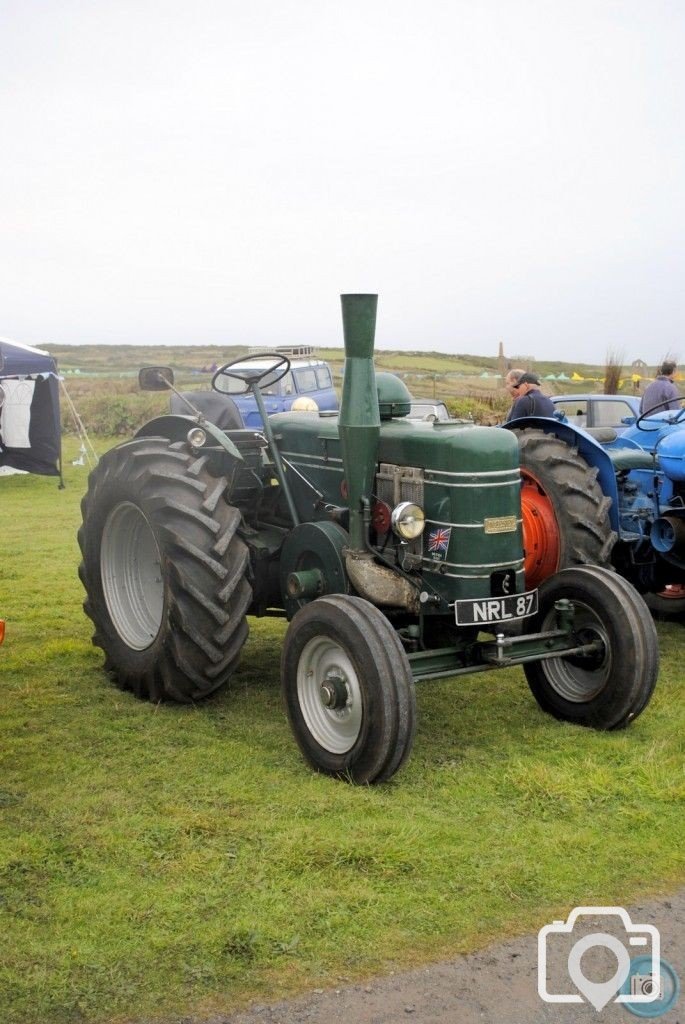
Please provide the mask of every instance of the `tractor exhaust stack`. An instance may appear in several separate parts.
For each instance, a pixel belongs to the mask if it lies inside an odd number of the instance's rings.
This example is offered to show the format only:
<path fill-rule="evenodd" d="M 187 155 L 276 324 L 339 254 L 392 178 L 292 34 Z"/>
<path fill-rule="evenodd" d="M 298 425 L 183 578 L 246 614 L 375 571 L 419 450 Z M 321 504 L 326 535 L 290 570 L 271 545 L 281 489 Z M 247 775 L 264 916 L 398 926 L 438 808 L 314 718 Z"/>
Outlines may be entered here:
<path fill-rule="evenodd" d="M 377 302 L 376 294 L 348 294 L 341 295 L 345 352 L 345 363 L 342 400 L 339 417 L 339 431 L 343 464 L 348 491 L 350 546 L 345 555 L 345 564 L 348 576 L 356 592 L 376 605 L 400 607 L 418 613 L 418 590 L 386 566 L 378 564 L 368 547 L 367 538 L 369 512 L 374 486 L 380 436 L 380 416 L 373 357 Z"/>
<path fill-rule="evenodd" d="M 366 552 L 365 526 L 363 520 L 363 502 L 371 503 L 380 433 L 380 418 L 373 357 L 377 303 L 377 294 L 346 294 L 341 296 L 345 353 L 345 364 L 342 399 L 339 417 L 339 429 L 344 470 L 347 484 L 350 515 L 349 531 L 352 551 Z"/>

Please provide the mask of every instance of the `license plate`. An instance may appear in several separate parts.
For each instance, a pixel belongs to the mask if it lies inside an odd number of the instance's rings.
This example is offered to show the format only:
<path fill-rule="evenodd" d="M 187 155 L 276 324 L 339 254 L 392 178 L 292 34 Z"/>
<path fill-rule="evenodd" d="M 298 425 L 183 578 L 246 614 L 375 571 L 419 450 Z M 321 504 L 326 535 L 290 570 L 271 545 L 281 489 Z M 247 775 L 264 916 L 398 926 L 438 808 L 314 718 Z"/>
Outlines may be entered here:
<path fill-rule="evenodd" d="M 501 597 L 496 597 L 468 600 L 459 600 L 455 602 L 455 617 L 457 625 L 476 625 L 493 623 L 528 617 L 536 613 L 538 609 L 538 591 L 534 590 L 529 592 Z"/>

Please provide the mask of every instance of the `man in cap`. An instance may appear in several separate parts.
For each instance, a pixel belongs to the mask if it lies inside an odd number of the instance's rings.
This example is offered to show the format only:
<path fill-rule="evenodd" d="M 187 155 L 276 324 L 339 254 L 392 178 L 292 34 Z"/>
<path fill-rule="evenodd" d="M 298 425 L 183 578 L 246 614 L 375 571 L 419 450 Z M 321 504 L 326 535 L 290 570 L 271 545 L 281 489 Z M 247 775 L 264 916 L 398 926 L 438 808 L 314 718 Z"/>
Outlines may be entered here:
<path fill-rule="evenodd" d="M 555 408 L 550 398 L 544 395 L 540 389 L 540 380 L 534 373 L 520 369 L 511 369 L 505 377 L 505 386 L 512 398 L 513 403 L 506 418 L 505 422 L 522 417 L 532 416 L 553 417 Z"/>

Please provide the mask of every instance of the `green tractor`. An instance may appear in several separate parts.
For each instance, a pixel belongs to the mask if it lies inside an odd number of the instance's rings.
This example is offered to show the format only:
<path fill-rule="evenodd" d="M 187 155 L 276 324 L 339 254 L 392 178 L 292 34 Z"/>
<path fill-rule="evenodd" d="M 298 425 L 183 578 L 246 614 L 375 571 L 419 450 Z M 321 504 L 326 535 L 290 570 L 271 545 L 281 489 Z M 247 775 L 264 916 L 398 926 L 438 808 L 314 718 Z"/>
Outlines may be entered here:
<path fill-rule="evenodd" d="M 162 416 L 145 425 L 133 439 L 109 451 L 91 475 L 82 506 L 80 575 L 87 594 L 84 607 L 96 627 L 93 640 L 105 653 L 105 666 L 119 687 L 152 701 L 196 702 L 230 681 L 248 634 L 247 615 L 279 615 L 290 621 L 281 651 L 281 686 L 290 724 L 304 756 L 316 770 L 363 785 L 390 779 L 410 754 L 416 727 L 415 682 L 521 664 L 539 706 L 558 719 L 606 730 L 624 727 L 647 706 L 658 675 L 658 649 L 654 621 L 632 585 L 608 569 L 584 565 L 556 573 L 537 590 L 525 590 L 518 444 L 512 432 L 465 423 L 409 421 L 410 396 L 399 378 L 373 372 L 376 295 L 343 295 L 342 306 L 346 361 L 340 413 L 298 412 L 267 417 L 261 393 L 289 370 L 288 358 L 278 354 L 268 363 L 222 365 L 212 380 L 213 392 L 177 393 L 168 367 L 141 369 L 141 387 L 171 390 L 188 412 Z M 228 395 L 241 388 L 253 394 L 264 419 L 260 431 L 244 429 Z"/>

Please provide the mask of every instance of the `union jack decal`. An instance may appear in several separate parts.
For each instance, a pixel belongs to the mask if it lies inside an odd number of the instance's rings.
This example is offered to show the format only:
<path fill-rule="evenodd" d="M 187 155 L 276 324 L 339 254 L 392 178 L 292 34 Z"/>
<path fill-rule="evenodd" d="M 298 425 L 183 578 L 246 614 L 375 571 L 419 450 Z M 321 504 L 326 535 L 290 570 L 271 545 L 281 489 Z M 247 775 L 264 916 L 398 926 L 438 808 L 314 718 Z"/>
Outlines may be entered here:
<path fill-rule="evenodd" d="M 446 528 L 440 527 L 430 532 L 428 539 L 428 552 L 436 559 L 441 559 L 445 557 L 447 553 L 451 534 L 451 528 Z"/>

